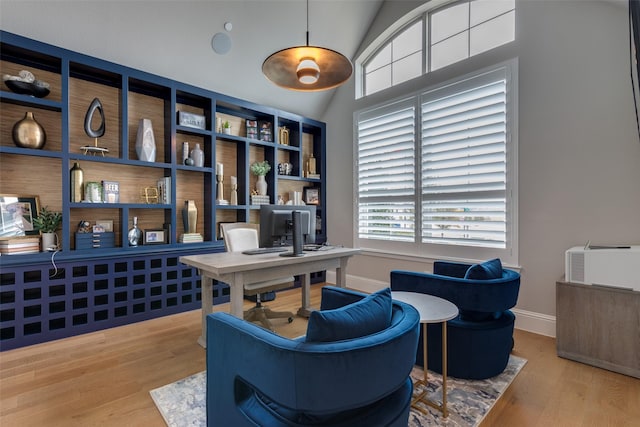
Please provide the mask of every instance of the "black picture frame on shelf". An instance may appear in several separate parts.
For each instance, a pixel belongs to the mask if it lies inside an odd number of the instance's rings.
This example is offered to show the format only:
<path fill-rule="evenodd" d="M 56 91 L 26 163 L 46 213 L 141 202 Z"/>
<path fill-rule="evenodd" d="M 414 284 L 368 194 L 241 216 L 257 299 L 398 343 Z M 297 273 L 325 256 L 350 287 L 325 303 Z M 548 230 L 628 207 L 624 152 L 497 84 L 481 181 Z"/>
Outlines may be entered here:
<path fill-rule="evenodd" d="M 255 120 L 246 120 L 246 137 L 249 138 L 254 139 L 258 139 L 258 122 Z"/>
<path fill-rule="evenodd" d="M 305 187 L 304 190 L 304 200 L 306 204 L 311 205 L 318 205 L 320 204 L 319 195 L 319 189 L 317 188 L 309 187 Z"/>
<path fill-rule="evenodd" d="M 167 233 L 165 229 L 145 229 L 143 235 L 143 245 L 152 245 L 167 244 Z"/>
<path fill-rule="evenodd" d="M 0 213 L 1 217 L 0 228 L 0 237 L 39 235 L 40 231 L 34 227 L 33 220 L 38 217 L 39 207 L 39 200 L 38 196 L 25 196 L 9 194 L 0 194 Z"/>
<path fill-rule="evenodd" d="M 259 121 L 259 140 L 262 141 L 269 142 L 273 142 L 273 136 L 272 123 L 269 121 Z"/>

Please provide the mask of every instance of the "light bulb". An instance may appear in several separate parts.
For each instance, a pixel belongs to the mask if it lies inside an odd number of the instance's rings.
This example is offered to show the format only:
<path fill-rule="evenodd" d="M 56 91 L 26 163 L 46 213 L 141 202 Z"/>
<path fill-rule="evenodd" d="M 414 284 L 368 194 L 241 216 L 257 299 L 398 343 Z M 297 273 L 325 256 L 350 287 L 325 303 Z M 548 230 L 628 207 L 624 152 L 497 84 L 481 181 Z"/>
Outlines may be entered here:
<path fill-rule="evenodd" d="M 300 83 L 307 84 L 312 84 L 317 82 L 319 78 L 320 72 L 319 66 L 317 64 L 312 58 L 303 58 L 299 64 L 296 70 L 298 79 Z"/>

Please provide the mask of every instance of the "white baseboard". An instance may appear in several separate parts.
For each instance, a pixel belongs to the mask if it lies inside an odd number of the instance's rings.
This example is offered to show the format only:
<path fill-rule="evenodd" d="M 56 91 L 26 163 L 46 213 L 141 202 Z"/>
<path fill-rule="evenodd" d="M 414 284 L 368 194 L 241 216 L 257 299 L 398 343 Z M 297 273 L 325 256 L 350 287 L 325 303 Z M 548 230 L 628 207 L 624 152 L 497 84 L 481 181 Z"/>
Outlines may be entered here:
<path fill-rule="evenodd" d="M 552 337 L 556 336 L 556 317 L 548 315 L 514 308 L 512 311 L 516 315 L 515 328 L 542 335 Z M 390 285 L 388 282 L 380 281 L 358 276 L 347 275 L 347 282 L 349 288 L 371 293 Z M 330 283 L 335 283 L 336 276 L 334 271 L 326 271 L 326 281 Z"/>
<path fill-rule="evenodd" d="M 538 334 L 551 337 L 556 337 L 556 317 L 544 314 L 513 308 L 512 312 L 516 315 L 515 328 Z"/>

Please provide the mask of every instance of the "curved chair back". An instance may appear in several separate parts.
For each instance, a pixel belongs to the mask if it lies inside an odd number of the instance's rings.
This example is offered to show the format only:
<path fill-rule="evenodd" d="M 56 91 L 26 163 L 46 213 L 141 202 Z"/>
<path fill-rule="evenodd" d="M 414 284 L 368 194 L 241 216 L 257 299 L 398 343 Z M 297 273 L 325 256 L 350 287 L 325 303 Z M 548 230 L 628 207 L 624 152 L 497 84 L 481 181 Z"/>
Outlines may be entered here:
<path fill-rule="evenodd" d="M 221 224 L 222 233 L 224 237 L 225 249 L 229 252 L 240 252 L 246 250 L 259 248 L 259 225 L 251 223 L 242 223 L 233 223 Z"/>
<path fill-rule="evenodd" d="M 393 301 L 391 325 L 385 330 L 363 337 L 332 342 L 306 342 L 302 339 L 293 340 L 281 337 L 224 313 L 214 313 L 207 318 L 207 371 L 208 383 L 207 390 L 208 412 L 212 424 L 241 426 L 256 425 L 293 426 L 307 424 L 303 422 L 275 422 L 279 417 L 299 419 L 303 416 L 315 420 L 317 425 L 319 419 L 333 419 L 336 425 L 347 421 L 340 417 L 356 417 L 349 426 L 377 425 L 385 416 L 402 419 L 396 411 L 408 411 L 411 395 L 409 375 L 415 362 L 419 328 L 419 315 L 414 308 L 406 304 Z M 401 400 L 395 393 L 407 388 L 407 392 Z"/>

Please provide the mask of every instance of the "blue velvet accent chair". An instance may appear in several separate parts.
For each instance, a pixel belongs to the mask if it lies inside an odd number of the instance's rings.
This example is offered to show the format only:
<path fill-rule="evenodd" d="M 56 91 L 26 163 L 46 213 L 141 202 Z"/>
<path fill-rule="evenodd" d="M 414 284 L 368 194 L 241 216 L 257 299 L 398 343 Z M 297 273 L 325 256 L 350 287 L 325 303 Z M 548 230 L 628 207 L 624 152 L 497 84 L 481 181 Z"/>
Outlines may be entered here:
<path fill-rule="evenodd" d="M 292 426 L 342 426 L 347 427 L 368 426 L 407 426 L 413 385 L 409 375 L 415 362 L 419 329 L 419 315 L 413 307 L 391 299 L 389 288 L 371 295 L 341 288 L 327 286 L 322 289 L 321 310 L 311 314 L 307 335 L 296 339 L 289 339 L 225 313 L 213 313 L 207 317 L 207 426 L 260 426 L 277 427 Z"/>
<path fill-rule="evenodd" d="M 476 265 L 440 261 L 434 262 L 434 274 L 393 270 L 390 275 L 390 283 L 392 291 L 406 291 L 424 293 L 440 297 L 454 303 L 460 311 L 459 316 L 447 322 L 448 356 L 448 374 L 454 377 L 468 379 L 484 379 L 498 375 L 505 370 L 513 344 L 513 334 L 515 315 L 509 310 L 516 305 L 520 286 L 520 274 L 512 270 L 503 269 L 499 260 L 495 259 Z M 440 324 L 429 324 L 427 332 L 428 369 L 442 373 L 442 329 Z M 421 332 L 416 363 L 423 366 L 422 337 Z"/>

